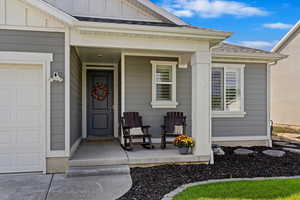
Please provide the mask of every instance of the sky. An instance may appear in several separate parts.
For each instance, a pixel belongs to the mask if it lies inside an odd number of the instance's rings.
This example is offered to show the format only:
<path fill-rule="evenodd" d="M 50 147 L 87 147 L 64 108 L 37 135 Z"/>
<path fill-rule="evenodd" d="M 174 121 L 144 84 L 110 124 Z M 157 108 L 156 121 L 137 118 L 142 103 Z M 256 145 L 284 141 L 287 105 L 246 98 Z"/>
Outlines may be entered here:
<path fill-rule="evenodd" d="M 171 12 L 186 22 L 192 25 L 226 31 L 233 32 L 233 36 L 227 40 L 227 42 L 245 46 L 267 50 L 271 50 L 274 45 L 300 20 L 300 0 L 151 0 L 155 3 Z"/>

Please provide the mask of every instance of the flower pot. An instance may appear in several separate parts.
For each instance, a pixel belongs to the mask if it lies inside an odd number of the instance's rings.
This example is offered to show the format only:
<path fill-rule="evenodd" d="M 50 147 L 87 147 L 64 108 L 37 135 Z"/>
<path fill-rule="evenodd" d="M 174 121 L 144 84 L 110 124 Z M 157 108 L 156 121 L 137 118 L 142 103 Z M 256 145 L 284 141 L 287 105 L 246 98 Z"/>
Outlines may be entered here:
<path fill-rule="evenodd" d="M 179 153 L 183 155 L 185 155 L 189 153 L 189 149 L 191 148 L 188 147 L 179 147 L 181 148 L 177 148 L 179 149 Z"/>

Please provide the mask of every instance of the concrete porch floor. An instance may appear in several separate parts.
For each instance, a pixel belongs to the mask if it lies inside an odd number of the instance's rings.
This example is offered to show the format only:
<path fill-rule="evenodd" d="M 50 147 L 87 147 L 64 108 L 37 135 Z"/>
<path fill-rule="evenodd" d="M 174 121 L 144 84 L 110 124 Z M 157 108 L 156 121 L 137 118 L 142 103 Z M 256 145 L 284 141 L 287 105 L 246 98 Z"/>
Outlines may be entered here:
<path fill-rule="evenodd" d="M 119 143 L 116 141 L 114 142 L 103 142 L 87 143 L 85 142 L 81 143 L 79 147 L 73 156 L 69 161 L 69 166 L 89 166 L 112 165 L 144 165 L 174 163 L 186 163 L 207 162 L 207 158 L 204 158 L 200 156 L 191 155 L 180 155 L 175 147 L 169 144 L 165 150 L 160 149 L 160 145 L 155 145 L 155 149 L 145 149 L 139 146 L 134 146 L 133 151 L 126 151 L 122 149 Z"/>

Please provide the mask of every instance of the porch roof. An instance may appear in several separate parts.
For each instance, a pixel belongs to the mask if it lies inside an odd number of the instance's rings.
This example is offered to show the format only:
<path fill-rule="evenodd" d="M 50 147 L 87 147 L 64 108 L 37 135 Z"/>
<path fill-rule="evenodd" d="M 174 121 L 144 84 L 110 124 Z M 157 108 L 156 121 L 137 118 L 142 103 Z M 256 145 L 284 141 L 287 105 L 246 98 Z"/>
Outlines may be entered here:
<path fill-rule="evenodd" d="M 115 28 L 126 30 L 144 30 L 155 32 L 176 33 L 187 34 L 191 34 L 199 36 L 210 36 L 211 39 L 225 39 L 231 36 L 233 32 L 229 32 L 212 29 L 195 26 L 190 25 L 186 24 L 183 25 L 170 23 L 154 22 L 145 21 L 129 20 L 125 20 L 105 18 L 97 18 L 78 16 L 72 16 L 80 22 L 75 25 L 89 27 L 97 27 L 102 28 L 107 27 L 117 29 Z"/>
<path fill-rule="evenodd" d="M 287 57 L 286 55 L 254 48 L 247 47 L 233 44 L 225 43 L 224 42 L 217 45 L 212 48 L 212 52 L 213 58 L 238 58 L 258 60 L 264 60 L 275 61 L 283 59 Z"/>

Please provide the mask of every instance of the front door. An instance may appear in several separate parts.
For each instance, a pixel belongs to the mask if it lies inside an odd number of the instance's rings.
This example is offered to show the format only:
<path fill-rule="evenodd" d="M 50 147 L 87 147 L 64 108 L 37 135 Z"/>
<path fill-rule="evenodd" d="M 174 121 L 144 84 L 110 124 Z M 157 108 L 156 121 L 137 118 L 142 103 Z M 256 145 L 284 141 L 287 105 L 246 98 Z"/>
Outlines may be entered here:
<path fill-rule="evenodd" d="M 88 136 L 109 137 L 113 137 L 113 71 L 108 71 L 88 70 L 87 73 L 87 130 Z"/>

